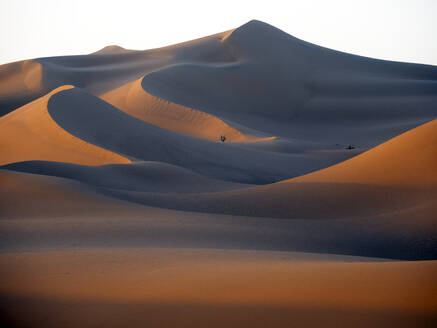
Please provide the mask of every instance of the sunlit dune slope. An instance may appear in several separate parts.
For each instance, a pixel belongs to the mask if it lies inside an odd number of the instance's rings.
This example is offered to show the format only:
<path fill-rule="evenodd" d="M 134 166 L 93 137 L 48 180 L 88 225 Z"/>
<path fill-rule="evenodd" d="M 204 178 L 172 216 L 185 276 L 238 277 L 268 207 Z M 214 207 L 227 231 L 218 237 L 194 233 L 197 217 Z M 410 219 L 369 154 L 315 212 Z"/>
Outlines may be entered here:
<path fill-rule="evenodd" d="M 407 187 L 421 189 L 437 189 L 437 119 L 408 131 L 401 135 L 354 158 L 323 170 L 287 181 L 291 183 L 296 182 L 351 183 L 384 186 L 401 187 Z"/>
<path fill-rule="evenodd" d="M 214 116 L 194 109 L 183 106 L 152 96 L 143 89 L 142 84 L 142 78 L 99 96 L 104 100 L 113 105 L 119 108 L 130 115 L 154 125 L 173 131 L 200 138 L 216 141 L 220 141 L 220 136 L 224 135 L 227 141 L 253 141 L 259 139 L 253 136 L 246 135 Z"/>
<path fill-rule="evenodd" d="M 63 86 L 40 98 L 0 118 L 0 164 L 4 164 L 29 160 L 46 160 L 70 162 L 79 164 L 94 165 L 113 163 L 127 163 L 131 161 L 121 156 L 86 142 L 70 134 L 57 124 L 48 112 L 47 107 L 50 98 L 56 93 L 73 88 L 70 86 Z M 83 117 L 84 121 L 88 118 Z"/>

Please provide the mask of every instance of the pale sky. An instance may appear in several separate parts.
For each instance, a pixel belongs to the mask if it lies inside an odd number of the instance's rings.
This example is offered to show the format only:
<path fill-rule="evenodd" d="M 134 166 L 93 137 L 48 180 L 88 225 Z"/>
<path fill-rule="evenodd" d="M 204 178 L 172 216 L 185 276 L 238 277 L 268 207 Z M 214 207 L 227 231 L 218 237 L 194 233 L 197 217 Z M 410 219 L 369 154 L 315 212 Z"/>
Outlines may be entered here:
<path fill-rule="evenodd" d="M 253 1 L 223 0 L 219 1 L 169 0 L 138 1 L 128 0 L 0 0 L 0 64 L 30 58 L 91 53 L 107 45 L 116 44 L 129 49 L 143 50 L 181 42 L 235 28 L 252 19 L 258 19 L 275 26 L 296 37 L 323 46 L 355 54 L 384 59 L 437 65 L 437 0 L 321 0 L 279 1 L 271 0 Z"/>

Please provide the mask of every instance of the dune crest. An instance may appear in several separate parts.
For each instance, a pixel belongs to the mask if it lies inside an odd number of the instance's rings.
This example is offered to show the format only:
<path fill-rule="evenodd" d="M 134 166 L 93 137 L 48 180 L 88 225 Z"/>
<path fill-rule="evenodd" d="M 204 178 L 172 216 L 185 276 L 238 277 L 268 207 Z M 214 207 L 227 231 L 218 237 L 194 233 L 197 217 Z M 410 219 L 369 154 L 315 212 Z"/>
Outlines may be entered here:
<path fill-rule="evenodd" d="M 86 142 L 70 134 L 58 125 L 52 118 L 47 109 L 47 105 L 51 96 L 59 92 L 73 88 L 73 86 L 63 86 L 54 90 L 48 94 L 0 118 L 0 164 L 2 165 L 10 163 L 31 160 L 44 160 L 61 161 L 87 165 L 97 165 L 113 163 L 129 163 L 129 160 L 121 156 Z"/>
<path fill-rule="evenodd" d="M 224 134 L 227 142 L 242 142 L 262 140 L 252 135 L 244 134 L 218 118 L 212 115 L 187 107 L 170 102 L 151 95 L 143 89 L 142 85 L 143 77 L 141 79 L 131 82 L 121 87 L 101 95 L 100 98 L 127 113 L 139 119 L 162 128 L 191 136 L 214 141 L 220 141 L 220 137 Z"/>

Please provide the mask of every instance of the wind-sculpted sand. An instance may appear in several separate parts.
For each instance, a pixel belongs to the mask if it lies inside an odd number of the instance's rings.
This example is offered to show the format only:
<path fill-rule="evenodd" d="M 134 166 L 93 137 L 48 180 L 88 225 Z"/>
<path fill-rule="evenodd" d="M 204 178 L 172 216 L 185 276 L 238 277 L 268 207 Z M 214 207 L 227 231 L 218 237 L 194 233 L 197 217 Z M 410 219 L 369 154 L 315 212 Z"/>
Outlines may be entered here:
<path fill-rule="evenodd" d="M 204 139 L 215 141 L 221 141 L 220 136 L 225 136 L 225 141 L 231 142 L 235 141 L 240 142 L 261 140 L 252 135 L 247 135 L 230 126 L 221 120 L 209 114 L 164 100 L 162 100 L 147 93 L 142 87 L 142 78 L 107 93 L 101 96 L 102 99 L 119 108 L 128 114 L 147 122 L 165 129 Z"/>
<path fill-rule="evenodd" d="M 264 23 L 254 20 L 237 28 L 200 39 L 153 50 L 129 50 L 113 45 L 88 55 L 39 58 L 0 66 L 0 323 L 6 327 L 432 327 L 437 324 L 437 68 L 433 66 L 384 61 L 347 54 L 310 44 Z"/>
<path fill-rule="evenodd" d="M 97 165 L 112 163 L 130 163 L 128 159 L 96 146 L 73 136 L 64 130 L 53 119 L 47 109 L 47 105 L 51 97 L 58 92 L 72 88 L 72 86 L 64 86 L 57 89 L 43 97 L 23 106 L 0 118 L 0 164 L 5 164 L 29 160 L 46 160 L 68 162 L 80 164 Z"/>

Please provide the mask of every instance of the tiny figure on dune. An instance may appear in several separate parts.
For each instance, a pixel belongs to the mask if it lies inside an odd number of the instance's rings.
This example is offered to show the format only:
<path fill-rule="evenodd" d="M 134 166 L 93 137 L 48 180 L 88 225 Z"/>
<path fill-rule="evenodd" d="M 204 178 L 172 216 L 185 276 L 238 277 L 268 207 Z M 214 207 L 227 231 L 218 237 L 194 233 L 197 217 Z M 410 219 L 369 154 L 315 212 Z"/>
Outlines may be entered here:
<path fill-rule="evenodd" d="M 225 135 L 221 135 L 220 138 L 221 141 L 224 142 L 225 142 L 226 138 Z"/>

